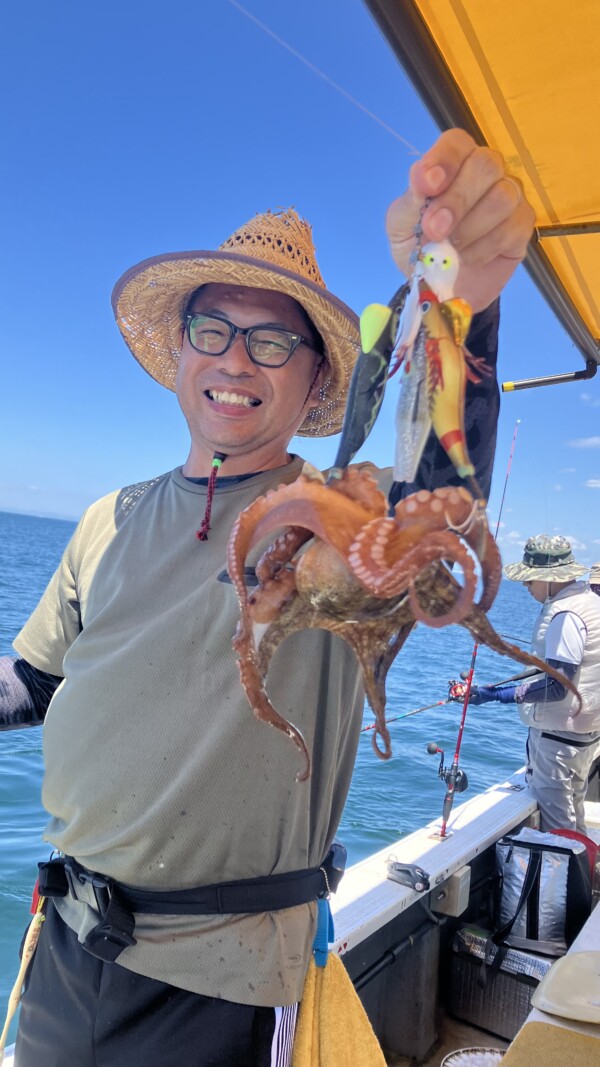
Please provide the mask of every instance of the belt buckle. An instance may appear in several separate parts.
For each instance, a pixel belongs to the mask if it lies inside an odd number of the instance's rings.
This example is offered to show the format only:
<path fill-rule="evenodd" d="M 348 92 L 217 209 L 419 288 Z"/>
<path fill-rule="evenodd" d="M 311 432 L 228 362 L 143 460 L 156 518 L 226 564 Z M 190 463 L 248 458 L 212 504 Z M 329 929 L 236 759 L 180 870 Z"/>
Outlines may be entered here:
<path fill-rule="evenodd" d="M 78 900 L 78 886 L 88 885 L 92 888 L 97 908 L 101 916 L 105 914 L 109 905 L 112 893 L 112 882 L 100 875 L 89 871 L 79 865 L 75 868 L 67 861 L 65 865 L 65 870 L 70 885 L 71 893 Z"/>

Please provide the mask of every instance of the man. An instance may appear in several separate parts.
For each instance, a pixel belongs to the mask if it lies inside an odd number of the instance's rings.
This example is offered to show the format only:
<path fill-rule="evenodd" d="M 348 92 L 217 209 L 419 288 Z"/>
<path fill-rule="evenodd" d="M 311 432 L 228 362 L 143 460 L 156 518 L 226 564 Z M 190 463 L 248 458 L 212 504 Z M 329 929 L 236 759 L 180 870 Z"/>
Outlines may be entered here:
<path fill-rule="evenodd" d="M 586 833 L 584 803 L 588 775 L 600 741 L 600 603 L 586 583 L 578 580 L 588 569 L 574 560 L 570 544 L 564 537 L 539 535 L 527 540 L 522 562 L 506 566 L 503 571 L 510 580 L 523 582 L 529 594 L 543 606 L 533 630 L 531 651 L 567 677 L 578 689 L 582 703 L 579 711 L 575 696 L 555 679 L 542 674 L 522 683 L 505 684 L 498 687 L 471 687 L 470 703 L 481 704 L 493 701 L 517 704 L 522 721 L 529 727 L 527 747 L 527 779 L 540 808 L 542 830 L 569 829 Z M 465 687 L 453 686 L 452 695 L 458 700 Z"/>
<path fill-rule="evenodd" d="M 231 645 L 239 610 L 224 569 L 226 542 L 235 517 L 257 496 L 298 476 L 303 462 L 286 450 L 294 433 L 317 436 L 339 432 L 350 376 L 359 346 L 356 315 L 325 288 L 315 260 L 309 227 L 292 212 L 258 217 L 236 232 L 218 251 L 163 255 L 134 267 L 116 283 L 113 300 L 117 322 L 134 356 L 156 380 L 175 390 L 190 431 L 191 449 L 181 469 L 112 494 L 87 510 L 39 606 L 14 643 L 19 659 L 6 665 L 5 726 L 40 721 L 55 690 L 45 723 L 44 803 L 52 816 L 45 837 L 71 860 L 45 873 L 60 883 L 50 905 L 23 1001 L 17 1052 L 19 1067 L 62 1064 L 154 1067 L 286 1063 L 315 930 L 316 897 L 325 891 L 321 869 L 340 819 L 353 768 L 364 703 L 356 664 L 347 647 L 326 633 L 311 631 L 291 637 L 269 671 L 270 697 L 302 729 L 312 756 L 311 780 L 296 784 L 296 750 L 285 737 L 254 720 L 241 688 Z M 457 289 L 476 310 L 469 346 L 494 366 L 498 294 L 524 254 L 533 223 L 532 212 L 496 154 L 477 147 L 468 135 L 457 129 L 446 133 L 411 170 L 410 189 L 389 209 L 387 222 L 393 255 L 407 272 L 420 211 L 427 240 L 451 236 L 463 257 Z M 468 439 L 481 484 L 489 486 L 498 402 L 494 378 L 471 388 Z M 251 879 L 258 907 L 244 906 L 231 882 Z M 300 899 L 291 899 L 283 875 L 302 871 Z"/>
<path fill-rule="evenodd" d="M 593 564 L 590 572 L 589 583 L 593 592 L 600 596 L 600 562 Z"/>

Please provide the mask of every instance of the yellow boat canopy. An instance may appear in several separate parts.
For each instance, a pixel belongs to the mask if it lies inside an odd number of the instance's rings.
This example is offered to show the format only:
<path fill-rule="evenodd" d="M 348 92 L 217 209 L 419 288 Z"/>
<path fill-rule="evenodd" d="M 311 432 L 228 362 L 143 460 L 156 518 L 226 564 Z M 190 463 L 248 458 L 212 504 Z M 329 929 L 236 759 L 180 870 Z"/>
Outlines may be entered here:
<path fill-rule="evenodd" d="M 369 8 L 423 100 L 442 129 L 458 125 L 471 133 L 480 144 L 487 144 L 503 154 L 511 172 L 519 178 L 536 213 L 536 234 L 525 265 L 580 351 L 591 375 L 600 359 L 600 0 L 472 0 L 365 0 Z"/>

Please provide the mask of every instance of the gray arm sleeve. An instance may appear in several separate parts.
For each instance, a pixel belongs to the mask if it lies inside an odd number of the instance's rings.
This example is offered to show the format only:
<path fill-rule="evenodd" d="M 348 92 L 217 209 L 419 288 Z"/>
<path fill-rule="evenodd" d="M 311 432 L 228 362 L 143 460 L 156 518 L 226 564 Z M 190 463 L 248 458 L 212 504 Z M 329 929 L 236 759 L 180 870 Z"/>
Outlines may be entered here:
<path fill-rule="evenodd" d="M 23 659 L 4 655 L 0 660 L 0 731 L 36 725 L 40 725 L 43 721 L 52 696 L 62 679 L 37 669 Z"/>

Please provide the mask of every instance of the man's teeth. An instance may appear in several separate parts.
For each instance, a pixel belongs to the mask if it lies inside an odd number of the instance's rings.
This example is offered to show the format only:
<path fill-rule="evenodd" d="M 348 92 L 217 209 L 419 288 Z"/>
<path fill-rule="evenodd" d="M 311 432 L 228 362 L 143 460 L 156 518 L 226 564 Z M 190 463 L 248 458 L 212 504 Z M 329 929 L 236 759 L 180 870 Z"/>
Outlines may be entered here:
<path fill-rule="evenodd" d="M 213 390 L 207 390 L 209 397 L 214 401 L 219 403 L 230 404 L 249 407 L 257 406 L 259 401 L 246 396 L 239 395 L 234 393 L 224 391 L 220 392 Z"/>

